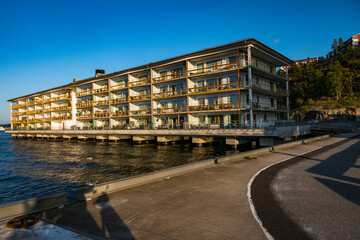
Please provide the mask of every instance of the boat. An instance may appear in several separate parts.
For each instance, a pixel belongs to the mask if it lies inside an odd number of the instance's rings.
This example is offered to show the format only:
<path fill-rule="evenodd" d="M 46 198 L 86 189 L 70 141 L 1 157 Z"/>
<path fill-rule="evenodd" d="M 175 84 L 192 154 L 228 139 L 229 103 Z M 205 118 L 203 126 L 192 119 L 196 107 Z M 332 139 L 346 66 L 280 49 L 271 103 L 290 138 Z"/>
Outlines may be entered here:
<path fill-rule="evenodd" d="M 2 127 L 0 127 L 0 131 L 4 131 L 6 130 Z"/>

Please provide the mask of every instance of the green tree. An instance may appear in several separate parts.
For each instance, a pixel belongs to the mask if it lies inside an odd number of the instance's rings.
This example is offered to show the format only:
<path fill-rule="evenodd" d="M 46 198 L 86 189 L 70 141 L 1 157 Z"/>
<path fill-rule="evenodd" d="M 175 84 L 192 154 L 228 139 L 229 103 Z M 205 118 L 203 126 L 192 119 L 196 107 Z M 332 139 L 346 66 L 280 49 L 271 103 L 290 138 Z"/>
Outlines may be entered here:
<path fill-rule="evenodd" d="M 345 75 L 344 80 L 344 82 L 346 89 L 350 96 L 353 96 L 353 83 L 355 74 L 352 72 L 351 72 L 347 69 L 344 75 Z"/>
<path fill-rule="evenodd" d="M 343 80 L 343 73 L 342 71 L 343 69 L 339 61 L 337 60 L 336 59 L 329 67 L 330 71 L 328 72 L 327 77 L 329 85 L 329 92 L 334 96 L 336 96 L 336 99 L 339 100 L 339 96 L 340 98 L 344 87 Z"/>
<path fill-rule="evenodd" d="M 337 39 L 334 39 L 332 44 L 331 47 L 333 50 L 337 49 L 338 43 L 337 44 Z"/>

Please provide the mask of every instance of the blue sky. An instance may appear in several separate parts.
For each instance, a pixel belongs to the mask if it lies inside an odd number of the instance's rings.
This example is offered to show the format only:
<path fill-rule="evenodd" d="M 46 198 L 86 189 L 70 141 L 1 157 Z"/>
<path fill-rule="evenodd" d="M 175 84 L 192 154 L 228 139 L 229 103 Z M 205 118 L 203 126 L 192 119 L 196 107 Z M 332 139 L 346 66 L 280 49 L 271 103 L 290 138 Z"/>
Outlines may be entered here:
<path fill-rule="evenodd" d="M 329 51 L 333 39 L 341 37 L 345 40 L 355 34 L 360 33 L 360 0 L 331 1 L 225 1 L 190 1 L 180 0 L 156 1 L 66 0 L 28 0 L 0 0 L 0 124 L 9 123 L 9 99 L 69 83 L 74 78 L 83 79 L 94 75 L 94 70 L 98 68 L 104 69 L 108 73 L 144 64 L 246 38 L 253 37 L 292 59 L 323 56 Z"/>

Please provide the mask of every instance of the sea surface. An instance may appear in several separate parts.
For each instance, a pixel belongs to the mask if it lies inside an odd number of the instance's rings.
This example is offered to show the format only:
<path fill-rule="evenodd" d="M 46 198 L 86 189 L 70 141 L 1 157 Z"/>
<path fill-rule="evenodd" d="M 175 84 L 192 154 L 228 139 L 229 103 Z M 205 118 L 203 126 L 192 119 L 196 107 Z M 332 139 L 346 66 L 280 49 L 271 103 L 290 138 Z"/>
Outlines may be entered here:
<path fill-rule="evenodd" d="M 129 142 L 105 142 L 74 140 L 54 140 L 18 139 L 12 138 L 10 134 L 0 131 L 0 205 L 36 197 L 42 197 L 64 192 L 72 196 L 77 188 L 145 173 L 198 161 L 222 155 L 233 154 L 234 150 L 226 150 L 224 146 L 219 145 L 199 148 L 189 143 L 183 144 L 173 144 L 165 146 L 154 144 L 133 145 Z"/>

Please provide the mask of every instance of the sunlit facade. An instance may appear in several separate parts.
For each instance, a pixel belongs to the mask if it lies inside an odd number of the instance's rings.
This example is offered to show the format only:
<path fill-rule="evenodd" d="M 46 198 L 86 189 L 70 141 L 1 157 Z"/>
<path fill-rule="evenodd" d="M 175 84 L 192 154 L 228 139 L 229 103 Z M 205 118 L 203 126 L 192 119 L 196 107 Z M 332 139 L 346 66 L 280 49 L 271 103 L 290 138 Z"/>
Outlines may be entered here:
<path fill-rule="evenodd" d="M 254 39 L 243 40 L 149 64 L 108 74 L 98 70 L 95 77 L 72 82 L 66 85 L 9 100 L 11 104 L 11 123 L 12 129 L 44 129 L 48 130 L 77 129 L 129 129 L 134 128 L 147 129 L 186 128 L 198 128 L 204 126 L 238 128 L 258 128 L 268 121 L 287 119 L 289 110 L 288 87 L 287 79 L 276 75 L 277 67 L 290 65 L 293 61 Z"/>

